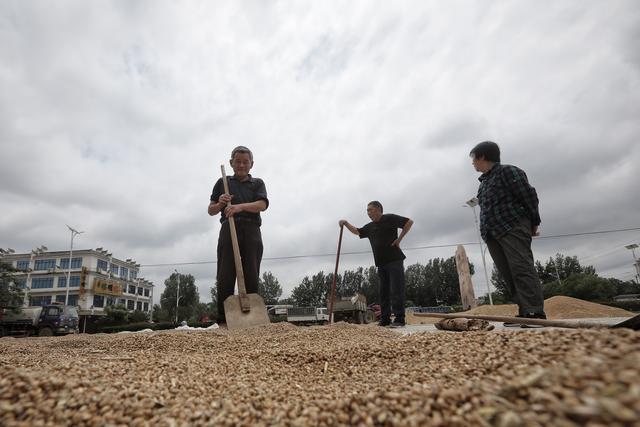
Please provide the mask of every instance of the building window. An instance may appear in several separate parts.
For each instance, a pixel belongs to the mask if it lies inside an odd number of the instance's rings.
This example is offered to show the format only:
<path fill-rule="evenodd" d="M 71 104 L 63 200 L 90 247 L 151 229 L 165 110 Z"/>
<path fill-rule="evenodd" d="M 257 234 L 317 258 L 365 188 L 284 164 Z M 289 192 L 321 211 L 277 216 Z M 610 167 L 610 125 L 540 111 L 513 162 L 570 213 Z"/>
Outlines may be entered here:
<path fill-rule="evenodd" d="M 95 307 L 102 308 L 104 305 L 104 296 L 100 295 L 94 295 L 93 300 L 93 306 Z"/>
<path fill-rule="evenodd" d="M 69 294 L 68 299 L 68 304 L 66 305 L 73 306 L 77 306 L 78 299 L 78 295 L 76 294 Z M 65 294 L 61 295 L 56 295 L 56 302 L 64 304 L 66 296 Z"/>
<path fill-rule="evenodd" d="M 144 291 L 144 295 L 145 297 L 149 297 L 150 293 L 150 290 L 147 288 L 145 288 Z"/>
<path fill-rule="evenodd" d="M 22 270 L 24 271 L 28 269 L 29 267 L 29 260 L 18 260 L 16 263 L 16 267 L 18 270 Z"/>
<path fill-rule="evenodd" d="M 33 278 L 31 288 L 34 289 L 40 289 L 53 288 L 53 277 L 39 277 L 37 278 Z"/>
<path fill-rule="evenodd" d="M 32 296 L 30 299 L 30 305 L 33 306 L 42 306 L 47 305 L 51 303 L 51 298 L 53 298 L 50 295 L 46 296 Z"/>
<path fill-rule="evenodd" d="M 145 312 L 149 311 L 149 303 L 145 302 L 144 305 L 144 310 Z"/>
<path fill-rule="evenodd" d="M 77 257 L 79 258 L 72 258 L 71 261 L 71 268 L 74 269 L 81 268 L 82 266 L 82 261 L 83 261 L 82 257 Z M 69 259 L 68 257 L 66 258 L 61 258 L 60 263 L 60 268 L 63 269 L 69 269 Z"/>
<path fill-rule="evenodd" d="M 128 277 L 128 268 L 124 267 L 120 267 L 120 274 L 121 278 L 125 279 L 125 281 Z"/>
<path fill-rule="evenodd" d="M 119 305 L 124 306 L 122 307 L 126 307 L 126 299 L 119 299 L 118 304 Z"/>
<path fill-rule="evenodd" d="M 114 264 L 111 264 L 111 266 L 110 270 L 113 275 L 117 276 L 119 272 L 119 266 Z"/>
<path fill-rule="evenodd" d="M 132 300 L 128 300 L 127 303 L 127 309 L 130 310 L 134 310 L 134 306 L 135 302 Z"/>
<path fill-rule="evenodd" d="M 137 291 L 138 295 L 142 296 L 143 294 L 143 289 L 142 287 L 138 287 Z"/>
<path fill-rule="evenodd" d="M 97 268 L 106 271 L 108 271 L 108 262 L 104 260 L 100 259 L 98 259 L 97 262 Z"/>
<path fill-rule="evenodd" d="M 128 288 L 128 293 L 133 294 L 135 294 L 136 290 L 136 287 L 133 285 L 129 285 Z"/>
<path fill-rule="evenodd" d="M 136 309 L 139 311 L 143 310 L 142 309 L 142 303 L 143 302 L 139 301 L 138 300 Z"/>
<path fill-rule="evenodd" d="M 130 279 L 133 280 L 137 278 L 137 270 L 131 270 L 130 273 Z"/>
<path fill-rule="evenodd" d="M 80 283 L 80 276 L 71 276 L 70 282 L 71 284 L 70 286 L 71 288 L 75 287 L 79 287 Z M 66 276 L 62 276 L 58 278 L 58 288 L 65 288 L 66 286 L 66 282 L 67 278 Z"/>
<path fill-rule="evenodd" d="M 22 278 L 18 279 L 14 279 L 14 282 L 18 288 L 23 289 L 27 288 L 26 287 L 26 278 Z"/>
<path fill-rule="evenodd" d="M 56 265 L 56 260 L 54 259 L 44 259 L 40 260 L 36 260 L 35 263 L 34 270 L 39 271 L 44 270 L 55 269 Z"/>
<path fill-rule="evenodd" d="M 108 296 L 106 299 L 106 306 L 115 306 L 116 304 L 116 299 L 117 298 Z"/>

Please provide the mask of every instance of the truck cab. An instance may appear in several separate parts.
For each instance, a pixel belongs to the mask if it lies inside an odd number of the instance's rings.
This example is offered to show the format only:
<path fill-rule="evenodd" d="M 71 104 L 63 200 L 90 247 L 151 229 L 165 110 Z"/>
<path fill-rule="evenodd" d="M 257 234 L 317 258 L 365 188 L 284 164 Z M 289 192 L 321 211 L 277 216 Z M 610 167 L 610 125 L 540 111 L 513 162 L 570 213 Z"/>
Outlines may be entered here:
<path fill-rule="evenodd" d="M 11 310 L 5 310 L 0 318 L 0 336 L 9 335 L 20 335 L 27 336 L 34 335 L 43 336 L 62 335 L 78 332 L 78 315 L 76 307 L 57 304 L 51 304 L 43 306 L 24 307 L 17 311 Z"/>

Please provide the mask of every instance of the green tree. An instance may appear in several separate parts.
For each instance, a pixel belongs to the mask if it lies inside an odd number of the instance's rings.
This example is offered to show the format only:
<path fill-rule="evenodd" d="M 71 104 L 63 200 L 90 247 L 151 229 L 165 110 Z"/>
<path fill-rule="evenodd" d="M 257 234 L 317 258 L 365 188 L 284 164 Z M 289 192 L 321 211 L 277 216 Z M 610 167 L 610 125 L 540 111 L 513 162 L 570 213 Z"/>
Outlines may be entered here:
<path fill-rule="evenodd" d="M 583 273 L 592 275 L 596 274 L 595 268 L 592 266 L 583 267 L 576 256 L 567 256 L 557 253 L 554 257 L 550 257 L 544 265 L 538 260 L 535 264 L 541 283 L 549 283 L 555 281 L 562 281 L 574 274 L 579 274 Z"/>
<path fill-rule="evenodd" d="M 140 310 L 136 310 L 128 314 L 128 322 L 131 323 L 137 323 L 144 322 L 148 321 L 148 316 L 146 312 Z"/>
<path fill-rule="evenodd" d="M 615 295 L 632 294 L 640 294 L 640 284 L 633 281 L 623 281 L 618 279 L 612 278 L 606 278 L 609 282 L 615 289 Z"/>
<path fill-rule="evenodd" d="M 17 277 L 15 273 L 20 271 L 13 267 L 12 264 L 0 261 L 0 308 L 10 308 L 19 310 L 23 303 L 24 295 L 23 291 L 20 284 L 24 283 L 22 279 Z"/>
<path fill-rule="evenodd" d="M 212 303 L 198 303 L 194 310 L 192 316 L 189 320 L 192 322 L 199 322 L 206 317 L 211 321 L 216 321 L 217 308 L 216 306 L 215 311 Z"/>
<path fill-rule="evenodd" d="M 195 284 L 195 280 L 193 276 L 189 274 L 185 275 L 173 272 L 170 277 L 165 280 L 165 289 L 160 298 L 161 306 L 169 315 L 169 320 L 175 320 L 176 310 L 176 304 L 178 279 L 180 284 L 178 307 L 178 321 L 188 319 L 191 317 L 199 301 L 199 295 L 198 290 Z"/>
<path fill-rule="evenodd" d="M 154 322 L 163 322 L 170 321 L 170 315 L 167 311 L 167 310 L 162 308 L 161 305 L 155 304 L 154 303 L 152 314 L 152 318 Z"/>
<path fill-rule="evenodd" d="M 405 268 L 405 295 L 407 303 L 418 306 L 431 306 L 436 305 L 435 293 L 433 288 L 426 285 L 426 275 L 425 266 L 419 263 L 415 263 Z"/>
<path fill-rule="evenodd" d="M 491 275 L 491 281 L 492 285 L 495 290 L 492 294 L 495 303 L 497 303 L 496 300 L 502 301 L 513 302 L 514 300 L 513 296 L 510 290 L 507 285 L 507 283 L 499 272 L 495 264 L 494 263 L 493 269 Z"/>
<path fill-rule="evenodd" d="M 436 304 L 456 305 L 461 303 L 459 280 L 454 256 L 446 259 L 436 258 L 430 259 L 424 269 L 425 281 L 425 286 L 432 288 Z M 470 263 L 469 266 L 471 275 L 474 275 L 474 265 Z"/>
<path fill-rule="evenodd" d="M 262 278 L 259 278 L 258 285 L 258 293 L 264 298 L 265 304 L 270 305 L 277 304 L 278 300 L 282 294 L 282 288 L 279 283 L 278 279 L 269 271 L 263 273 Z"/>
<path fill-rule="evenodd" d="M 329 290 L 326 284 L 326 277 L 323 271 L 313 275 L 311 279 L 307 276 L 303 278 L 302 282 L 293 289 L 291 297 L 297 306 L 307 306 L 322 307 L 326 305 L 326 301 Z"/>
<path fill-rule="evenodd" d="M 566 278 L 562 282 L 554 281 L 542 285 L 545 298 L 558 295 L 562 295 L 590 301 L 607 301 L 617 294 L 616 284 L 605 278 L 602 278 L 594 274 L 584 273 L 575 273 Z"/>
<path fill-rule="evenodd" d="M 116 305 L 110 305 L 105 308 L 105 313 L 104 322 L 107 324 L 118 325 L 127 323 L 128 319 L 128 312 L 126 307 L 121 304 Z"/>
<path fill-rule="evenodd" d="M 338 293 L 341 297 L 349 297 L 354 295 L 357 293 L 363 293 L 365 281 L 364 271 L 362 267 L 358 267 L 357 269 L 353 270 L 346 270 L 343 272 L 339 290 Z"/>
<path fill-rule="evenodd" d="M 217 292 L 217 288 L 218 287 L 214 286 L 211 289 L 211 299 L 212 299 L 210 307 L 211 319 L 213 320 L 217 319 L 218 313 L 218 308 L 217 303 L 218 297 Z"/>
<path fill-rule="evenodd" d="M 379 277 L 377 273 L 377 267 L 371 266 L 364 270 L 364 274 L 363 293 L 367 299 L 368 304 L 376 303 L 380 303 L 379 296 Z"/>

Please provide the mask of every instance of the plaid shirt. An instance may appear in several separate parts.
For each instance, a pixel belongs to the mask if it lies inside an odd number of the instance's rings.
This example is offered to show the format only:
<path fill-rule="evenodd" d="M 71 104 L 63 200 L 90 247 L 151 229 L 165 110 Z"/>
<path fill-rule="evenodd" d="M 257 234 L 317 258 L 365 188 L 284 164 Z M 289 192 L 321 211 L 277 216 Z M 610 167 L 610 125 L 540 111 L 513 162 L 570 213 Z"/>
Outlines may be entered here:
<path fill-rule="evenodd" d="M 491 169 L 479 177 L 480 184 L 477 195 L 480 208 L 480 227 L 482 238 L 486 241 L 488 237 L 499 238 L 509 231 L 523 218 L 530 218 L 532 226 L 538 226 L 541 222 L 538 210 L 538 199 L 536 191 L 529 183 L 525 172 L 515 166 L 496 163 Z"/>

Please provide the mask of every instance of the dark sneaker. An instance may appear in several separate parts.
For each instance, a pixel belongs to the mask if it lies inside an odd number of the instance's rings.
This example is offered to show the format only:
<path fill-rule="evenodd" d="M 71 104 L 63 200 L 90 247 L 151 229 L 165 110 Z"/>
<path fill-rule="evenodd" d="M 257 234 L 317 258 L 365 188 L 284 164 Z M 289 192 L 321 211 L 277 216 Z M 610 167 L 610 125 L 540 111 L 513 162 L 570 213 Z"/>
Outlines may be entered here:
<path fill-rule="evenodd" d="M 392 325 L 390 320 L 382 320 L 382 319 L 378 322 L 378 326 L 385 327 Z"/>
<path fill-rule="evenodd" d="M 509 327 L 521 327 L 521 324 L 517 322 L 505 322 L 504 321 L 503 326 L 508 328 Z M 518 315 L 514 317 L 522 317 L 524 316 Z"/>
<path fill-rule="evenodd" d="M 390 327 L 395 328 L 404 327 L 406 325 L 404 321 L 395 321 L 395 320 L 391 323 Z"/>
<path fill-rule="evenodd" d="M 520 317 L 532 319 L 547 319 L 546 315 L 543 311 L 543 313 L 529 313 L 525 315 Z M 546 326 L 542 325 L 522 324 L 519 326 L 522 328 L 543 328 Z"/>

